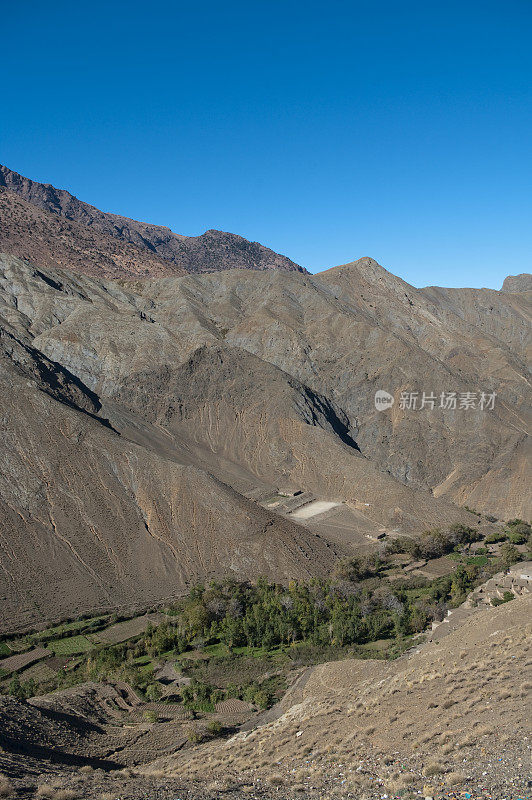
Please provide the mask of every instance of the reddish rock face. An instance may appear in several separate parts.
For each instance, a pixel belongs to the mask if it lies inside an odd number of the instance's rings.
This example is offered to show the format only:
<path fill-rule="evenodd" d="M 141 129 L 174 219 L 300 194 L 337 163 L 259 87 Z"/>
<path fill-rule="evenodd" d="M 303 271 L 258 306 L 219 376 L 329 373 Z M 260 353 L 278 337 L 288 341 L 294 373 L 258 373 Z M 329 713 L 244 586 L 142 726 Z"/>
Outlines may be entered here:
<path fill-rule="evenodd" d="M 235 234 L 210 229 L 200 236 L 182 236 L 163 226 L 154 225 L 107 213 L 79 200 L 67 191 L 32 181 L 0 164 L 1 214 L 0 251 L 32 259 L 38 266 L 60 266 L 85 274 L 109 278 L 173 275 L 189 272 L 207 272 L 234 269 L 307 271 L 289 259 L 256 242 L 251 242 Z"/>

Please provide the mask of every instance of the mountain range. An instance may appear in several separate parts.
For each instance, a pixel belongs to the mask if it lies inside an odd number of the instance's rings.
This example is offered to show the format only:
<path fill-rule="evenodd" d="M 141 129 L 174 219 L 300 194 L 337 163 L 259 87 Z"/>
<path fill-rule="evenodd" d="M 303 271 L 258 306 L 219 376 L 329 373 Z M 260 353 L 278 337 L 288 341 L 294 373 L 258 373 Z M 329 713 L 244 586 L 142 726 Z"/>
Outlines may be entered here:
<path fill-rule="evenodd" d="M 327 576 L 337 559 L 376 547 L 380 537 L 414 533 L 459 522 L 488 526 L 490 518 L 530 517 L 529 376 L 531 293 L 529 275 L 509 276 L 501 291 L 485 289 L 414 288 L 367 257 L 314 275 L 258 243 L 219 230 L 188 238 L 164 228 L 105 213 L 52 186 L 39 184 L 0 166 L 0 379 L 2 386 L 0 472 L 0 628 L 2 632 L 100 609 L 144 607 L 177 595 L 198 580 L 228 574 L 245 579 L 264 575 L 276 581 Z M 373 399 L 380 389 L 394 397 L 393 405 L 379 411 Z"/>

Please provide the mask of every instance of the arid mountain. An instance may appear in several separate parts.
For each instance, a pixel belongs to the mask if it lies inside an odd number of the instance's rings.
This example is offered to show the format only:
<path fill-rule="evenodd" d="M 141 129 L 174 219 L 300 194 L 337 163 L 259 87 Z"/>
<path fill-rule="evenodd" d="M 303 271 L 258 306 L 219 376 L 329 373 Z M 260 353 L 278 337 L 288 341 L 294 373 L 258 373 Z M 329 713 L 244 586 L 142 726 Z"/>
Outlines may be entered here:
<path fill-rule="evenodd" d="M 43 210 L 14 193 L 0 187 L 0 250 L 27 259 L 40 268 L 51 267 L 62 267 L 80 273 L 97 277 L 124 278 L 166 275 L 171 271 L 182 275 L 182 270 L 169 264 L 158 257 L 154 252 L 120 240 L 76 221 L 72 221 L 53 212 Z"/>
<path fill-rule="evenodd" d="M 183 361 L 192 351 L 190 343 L 239 347 L 274 365 L 333 403 L 347 416 L 350 433 L 363 455 L 408 487 L 427 490 L 493 514 L 529 513 L 527 490 L 528 474 L 525 454 L 528 411 L 528 373 L 522 353 L 530 336 L 529 311 L 512 302 L 503 310 L 511 317 L 508 325 L 501 323 L 497 338 L 460 316 L 445 297 L 436 305 L 429 290 L 417 290 L 389 274 L 369 258 L 310 277 L 278 272 L 259 276 L 239 272 L 181 278 L 129 285 L 150 303 L 152 318 L 182 332 L 180 350 Z M 498 397 L 493 411 L 438 408 L 441 392 L 476 393 L 495 391 Z M 61 329 L 53 329 L 39 339 L 45 352 L 62 361 L 76 348 L 67 325 L 64 344 Z M 435 408 L 411 411 L 399 408 L 401 391 L 435 394 Z M 383 413 L 375 410 L 374 396 L 377 389 L 390 390 L 397 399 L 393 409 Z M 110 341 L 97 342 L 98 363 L 103 365 L 108 350 L 118 347 L 114 332 Z M 92 358 L 83 374 L 92 370 Z M 497 474 L 498 486 L 490 479 Z"/>
<path fill-rule="evenodd" d="M 145 605 L 179 594 L 189 583 L 223 573 L 243 577 L 266 575 L 278 579 L 325 574 L 334 562 L 335 550 L 306 529 L 255 504 L 207 472 L 151 447 L 141 447 L 118 433 L 97 413 L 100 406 L 93 393 L 66 369 L 42 356 L 14 332 L 4 331 L 0 363 L 2 426 L 0 457 L 0 624 L 3 632 L 41 620 L 79 614 L 90 610 Z"/>
<path fill-rule="evenodd" d="M 507 276 L 503 282 L 502 291 L 515 293 L 518 292 L 528 292 L 532 291 L 532 275 L 528 273 L 523 273 L 513 276 Z"/>
<path fill-rule="evenodd" d="M 326 574 L 338 557 L 375 547 L 381 534 L 409 534 L 458 522 L 481 524 L 465 507 L 500 518 L 530 517 L 529 397 L 530 295 L 511 282 L 511 290 L 414 288 L 366 257 L 312 276 L 262 247 L 216 231 L 192 238 L 97 211 L 65 192 L 27 180 L 4 168 L 0 173 L 1 245 L 11 254 L 0 256 L 0 363 L 2 390 L 0 589 L 2 625 L 14 629 L 41 619 L 135 603 L 140 607 L 180 593 L 190 582 L 216 575 L 281 579 Z M 376 391 L 389 391 L 396 402 L 385 410 L 375 408 Z M 413 393 L 418 408 L 409 408 L 403 399 Z"/>
<path fill-rule="evenodd" d="M 0 198 L 2 203 L 0 237 L 0 251 L 31 259 L 38 266 L 61 266 L 86 274 L 112 278 L 151 275 L 174 275 L 183 272 L 207 272 L 232 269 L 307 271 L 289 259 L 256 242 L 251 242 L 236 234 L 210 230 L 199 236 L 185 236 L 175 233 L 166 227 L 149 224 L 107 213 L 79 200 L 67 191 L 32 181 L 0 164 Z M 12 195 L 28 203 L 31 207 L 16 201 Z M 44 214 L 36 213 L 39 208 Z"/>
<path fill-rule="evenodd" d="M 277 579 L 326 573 L 336 559 L 385 526 L 407 531 L 469 519 L 469 515 L 443 499 L 436 500 L 427 489 L 406 486 L 361 453 L 346 413 L 332 401 L 273 364 L 226 340 L 214 322 L 199 314 L 195 303 L 187 310 L 197 278 L 189 285 L 153 284 L 151 301 L 127 287 L 58 270 L 39 270 L 13 257 L 2 257 L 1 291 L 3 411 L 1 588 L 3 625 L 12 628 L 43 618 L 133 603 L 146 604 L 178 593 L 195 580 L 212 575 L 269 576 Z M 265 509 L 251 498 L 272 496 L 279 490 L 306 490 L 318 499 L 337 501 L 343 514 L 341 523 L 317 536 L 290 516 Z M 228 287 L 217 273 L 216 291 L 237 295 L 232 283 L 253 273 L 227 272 Z M 160 298 L 171 296 L 177 301 L 166 309 Z M 267 296 L 268 279 L 263 284 L 263 298 Z"/>
<path fill-rule="evenodd" d="M 381 551 L 382 542 L 462 522 L 484 533 L 502 530 L 493 519 L 530 518 L 530 276 L 509 276 L 501 290 L 412 287 L 367 257 L 312 276 L 258 244 L 216 231 L 188 239 L 164 229 L 105 214 L 52 187 L 34 183 L 3 168 L 0 177 L 0 301 L 0 634 L 17 634 L 1 647 L 15 654 L 21 632 L 56 621 L 114 611 L 131 616 L 142 610 L 141 631 L 156 617 L 166 626 L 179 617 L 143 613 L 185 594 L 195 583 L 225 577 L 254 581 L 262 576 L 286 586 L 293 579 L 330 578 L 332 604 L 363 586 L 345 578 L 346 558 Z M 526 660 L 529 577 L 511 572 L 491 578 L 449 616 L 439 602 L 426 638 L 396 660 L 348 660 L 303 669 L 295 651 L 288 691 L 279 704 L 262 713 L 230 694 L 223 703 L 248 707 L 247 729 L 213 742 L 219 705 L 213 706 L 205 744 L 196 746 L 195 720 L 180 703 L 175 716 L 159 722 L 158 701 L 167 685 L 158 681 L 153 703 L 133 689 L 125 672 L 103 683 L 93 648 L 75 687 L 50 685 L 26 703 L 0 696 L 0 795 L 126 797 L 137 800 L 163 788 L 163 797 L 215 798 L 226 792 L 235 798 L 326 798 L 400 796 L 408 791 L 429 796 L 466 789 L 496 797 L 525 796 Z M 392 578 L 368 577 L 378 584 L 370 596 L 357 594 L 361 620 L 392 601 L 398 627 L 414 601 L 405 587 L 428 588 L 420 563 L 402 564 Z M 38 646 L 2 661 L 24 660 L 23 678 L 72 662 Z M 172 690 L 191 679 L 169 661 L 148 661 L 148 670 L 172 670 Z M 120 641 L 124 668 L 137 662 L 138 633 Z M 203 661 L 207 622 L 189 646 L 191 662 Z M 435 576 L 443 563 L 458 585 L 461 573 L 453 555 L 434 560 Z M 91 649 L 104 642 L 89 627 L 86 642 Z M 402 578 L 405 594 L 390 594 L 391 581 Z M 375 404 L 378 391 L 389 393 L 386 408 Z M 367 642 L 379 651 L 381 629 Z M 121 628 L 109 619 L 103 634 Z M 2 670 L 4 692 L 12 679 Z M 475 562 L 464 548 L 464 566 Z"/>

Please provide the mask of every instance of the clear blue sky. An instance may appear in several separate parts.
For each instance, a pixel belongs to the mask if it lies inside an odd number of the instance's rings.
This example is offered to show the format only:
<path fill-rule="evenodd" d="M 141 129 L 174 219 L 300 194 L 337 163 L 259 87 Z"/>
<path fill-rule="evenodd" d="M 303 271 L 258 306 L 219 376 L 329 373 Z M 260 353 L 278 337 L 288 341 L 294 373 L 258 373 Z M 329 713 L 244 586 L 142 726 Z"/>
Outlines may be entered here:
<path fill-rule="evenodd" d="M 27 176 L 62 187 L 102 209 L 171 227 L 174 231 L 194 236 L 211 227 L 235 232 L 268 245 L 315 272 L 368 254 L 413 284 L 499 287 L 505 274 L 531 271 L 532 0 L 396 0 L 336 2 L 175 2 L 38 2 L 2 3 L 2 60 L 0 130 L 0 161 Z"/>

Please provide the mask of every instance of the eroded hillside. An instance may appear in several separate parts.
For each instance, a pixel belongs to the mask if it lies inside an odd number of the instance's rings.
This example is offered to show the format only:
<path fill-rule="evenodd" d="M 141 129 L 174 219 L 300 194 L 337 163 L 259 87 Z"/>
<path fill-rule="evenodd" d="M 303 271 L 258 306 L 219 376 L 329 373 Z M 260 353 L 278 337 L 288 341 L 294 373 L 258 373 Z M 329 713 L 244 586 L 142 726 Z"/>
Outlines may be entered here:
<path fill-rule="evenodd" d="M 476 525 L 482 520 L 462 506 L 499 517 L 529 517 L 526 370 L 523 355 L 527 330 L 525 296 L 496 292 L 500 320 L 489 333 L 470 321 L 476 312 L 457 309 L 457 301 L 435 304 L 433 290 L 415 290 L 368 259 L 313 277 L 293 272 L 256 272 L 240 270 L 146 281 L 104 281 L 3 256 L 0 283 L 4 435 L 1 503 L 4 507 L 1 558 L 4 619 L 14 626 L 44 616 L 129 602 L 134 594 L 140 604 L 172 596 L 194 580 L 216 575 L 288 577 L 324 574 L 338 556 L 369 547 L 381 536 L 413 533 L 458 522 Z M 400 391 L 428 391 L 438 396 L 440 391 L 495 390 L 497 398 L 494 409 L 400 409 Z M 377 388 L 392 389 L 398 401 L 385 412 L 375 410 L 373 399 Z M 301 492 L 301 500 L 282 499 Z"/>

